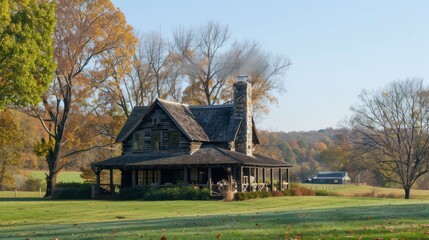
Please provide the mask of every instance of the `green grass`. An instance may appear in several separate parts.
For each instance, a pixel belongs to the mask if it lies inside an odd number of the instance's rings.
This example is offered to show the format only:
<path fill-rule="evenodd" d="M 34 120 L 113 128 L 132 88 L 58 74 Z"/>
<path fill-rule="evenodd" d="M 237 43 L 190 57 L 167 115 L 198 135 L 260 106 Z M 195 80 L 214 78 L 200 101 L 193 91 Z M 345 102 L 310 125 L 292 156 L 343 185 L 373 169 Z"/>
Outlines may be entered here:
<path fill-rule="evenodd" d="M 25 191 L 16 191 L 18 192 L 12 191 L 0 191 L 0 199 L 3 198 L 38 198 L 40 197 L 40 193 L 39 192 Z M 43 197 L 45 193 L 43 190 L 41 193 L 42 198 Z"/>
<path fill-rule="evenodd" d="M 57 177 L 57 182 L 71 183 L 72 182 L 82 183 L 85 180 L 80 177 L 81 172 L 75 171 L 63 171 L 59 173 Z M 31 177 L 39 179 L 45 179 L 45 173 L 48 173 L 45 171 L 30 171 L 29 174 Z"/>
<path fill-rule="evenodd" d="M 257 199 L 240 202 L 202 201 L 164 201 L 154 202 L 132 201 L 54 201 L 50 200 L 28 201 L 0 201 L 0 239 L 57 239 L 160 239 L 163 235 L 168 239 L 289 239 L 302 235 L 303 239 L 357 239 L 361 237 L 365 239 L 384 238 L 428 239 L 429 235 L 429 200 L 417 199 L 413 200 L 393 199 L 337 197 L 288 197 Z"/>
<path fill-rule="evenodd" d="M 299 185 L 316 190 L 326 190 L 337 194 L 342 196 L 363 197 L 381 197 L 400 198 L 404 197 L 404 189 L 388 188 L 384 188 L 365 185 L 360 186 L 356 185 L 349 185 L 327 184 L 299 184 Z M 411 189 L 411 198 L 416 199 L 429 199 L 429 190 L 421 190 Z"/>

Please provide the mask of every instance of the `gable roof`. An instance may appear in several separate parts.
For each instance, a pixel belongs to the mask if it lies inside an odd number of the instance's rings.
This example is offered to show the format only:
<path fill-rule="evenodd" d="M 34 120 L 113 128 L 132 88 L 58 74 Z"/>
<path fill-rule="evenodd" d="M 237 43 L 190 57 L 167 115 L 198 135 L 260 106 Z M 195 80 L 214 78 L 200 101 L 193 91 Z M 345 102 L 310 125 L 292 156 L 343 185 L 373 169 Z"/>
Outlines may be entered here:
<path fill-rule="evenodd" d="M 169 116 L 175 122 L 177 126 L 191 141 L 195 141 L 208 142 L 209 138 L 199 123 L 198 123 L 190 110 L 188 105 L 178 103 L 160 99 L 158 99 L 154 102 L 158 102 L 161 107 Z"/>
<path fill-rule="evenodd" d="M 227 142 L 234 141 L 243 119 L 241 116 L 235 116 L 235 109 L 233 104 L 200 106 L 191 106 L 161 99 L 156 99 L 151 106 L 141 107 L 135 107 L 117 137 L 115 142 L 121 142 L 128 138 L 132 133 L 140 124 L 146 115 L 155 107 L 159 105 L 174 122 L 177 126 L 191 141 L 210 142 Z M 253 130 L 253 139 L 254 143 L 258 144 L 259 140 L 257 136 L 255 125 L 252 118 Z"/>
<path fill-rule="evenodd" d="M 120 142 L 126 139 L 139 124 L 140 123 L 142 118 L 145 114 L 145 113 L 149 108 L 149 106 L 137 106 L 135 107 L 134 107 L 130 115 L 121 130 L 116 139 L 116 142 Z"/>

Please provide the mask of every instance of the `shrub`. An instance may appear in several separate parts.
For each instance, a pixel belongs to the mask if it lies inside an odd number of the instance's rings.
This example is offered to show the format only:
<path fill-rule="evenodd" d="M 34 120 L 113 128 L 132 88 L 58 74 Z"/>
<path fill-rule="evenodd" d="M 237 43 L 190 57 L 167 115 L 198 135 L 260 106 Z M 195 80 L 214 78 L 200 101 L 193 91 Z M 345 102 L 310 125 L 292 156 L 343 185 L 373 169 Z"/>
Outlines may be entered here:
<path fill-rule="evenodd" d="M 280 197 L 284 196 L 284 193 L 281 191 L 273 191 L 271 192 L 273 197 Z"/>
<path fill-rule="evenodd" d="M 247 195 L 243 192 L 239 192 L 235 193 L 235 200 L 239 201 L 243 201 L 247 199 Z"/>
<path fill-rule="evenodd" d="M 259 192 L 259 197 L 264 198 L 273 196 L 272 195 L 272 193 L 268 191 L 263 191 Z"/>
<path fill-rule="evenodd" d="M 121 200 L 135 200 L 144 199 L 145 194 L 152 189 L 148 185 L 147 187 L 143 187 L 127 188 L 121 188 L 119 192 L 118 198 Z"/>
<path fill-rule="evenodd" d="M 325 190 L 315 190 L 315 195 L 318 196 L 336 196 L 338 195 L 334 192 L 332 192 Z"/>
<path fill-rule="evenodd" d="M 31 176 L 25 180 L 25 185 L 24 190 L 27 191 L 39 191 L 40 189 L 43 191 L 47 190 L 46 189 L 46 182 L 42 179 L 35 178 Z"/>
<path fill-rule="evenodd" d="M 193 187 L 167 187 L 169 188 L 165 188 L 153 189 L 145 194 L 144 197 L 145 200 L 206 200 L 210 199 L 210 195 L 209 190 L 206 189 L 200 190 Z"/>
<path fill-rule="evenodd" d="M 303 194 L 301 190 L 301 188 L 295 188 L 291 190 L 292 196 L 302 196 Z"/>
<path fill-rule="evenodd" d="M 290 190 L 284 190 L 283 192 L 284 196 L 292 196 L 292 191 Z"/>
<path fill-rule="evenodd" d="M 81 183 L 58 183 L 53 194 L 52 198 L 59 199 L 91 199 L 91 184 Z"/>
<path fill-rule="evenodd" d="M 305 187 L 295 186 L 297 187 L 292 188 L 291 192 L 292 196 L 315 196 L 316 194 L 317 193 L 313 190 Z"/>

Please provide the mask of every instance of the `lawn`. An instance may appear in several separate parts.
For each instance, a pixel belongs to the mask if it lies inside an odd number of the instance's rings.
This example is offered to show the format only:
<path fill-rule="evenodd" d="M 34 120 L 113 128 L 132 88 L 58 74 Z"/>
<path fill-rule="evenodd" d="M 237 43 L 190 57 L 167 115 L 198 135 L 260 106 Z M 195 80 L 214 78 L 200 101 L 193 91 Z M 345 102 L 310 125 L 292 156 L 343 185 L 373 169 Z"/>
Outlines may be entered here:
<path fill-rule="evenodd" d="M 326 184 L 299 184 L 299 185 L 316 190 L 326 190 L 330 192 L 333 192 L 339 195 L 343 196 L 366 197 L 386 197 L 393 198 L 391 197 L 400 198 L 404 197 L 404 189 L 391 188 L 373 187 L 375 186 L 363 185 L 359 186 L 350 184 L 351 185 Z M 411 198 L 416 199 L 429 199 L 429 190 L 423 190 L 411 189 Z"/>
<path fill-rule="evenodd" d="M 75 182 L 81 183 L 85 180 L 80 177 L 81 172 L 77 171 L 62 171 L 58 174 L 57 178 L 57 182 L 62 182 L 66 183 Z M 31 170 L 33 171 L 29 171 L 29 176 L 34 177 L 32 178 L 42 179 L 44 180 L 46 176 L 45 175 L 46 171 L 35 171 Z"/>
<path fill-rule="evenodd" d="M 373 198 L 357 198 L 337 196 L 328 197 L 287 197 L 256 199 L 240 202 L 204 201 L 163 201 L 155 202 L 133 201 L 57 201 L 49 200 L 27 201 L 17 199 L 12 201 L 4 199 L 0 202 L 0 239 L 57 239 L 159 239 L 164 236 L 168 239 L 286 239 L 302 237 L 304 239 L 363 239 L 384 238 L 427 239 L 429 235 L 429 200 L 417 199 L 412 200 Z"/>

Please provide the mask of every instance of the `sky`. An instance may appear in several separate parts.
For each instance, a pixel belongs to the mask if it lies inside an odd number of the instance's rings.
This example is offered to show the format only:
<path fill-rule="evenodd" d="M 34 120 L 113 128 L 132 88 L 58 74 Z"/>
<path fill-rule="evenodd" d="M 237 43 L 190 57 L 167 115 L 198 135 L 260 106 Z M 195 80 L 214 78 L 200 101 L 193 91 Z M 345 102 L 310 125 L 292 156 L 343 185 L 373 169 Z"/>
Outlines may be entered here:
<path fill-rule="evenodd" d="M 358 1 L 337 1 L 303 0 L 297 1 L 281 0 L 263 1 L 241 0 L 221 0 L 213 1 L 183 0 L 179 1 L 153 0 L 140 1 L 134 0 L 112 0 L 115 6 L 120 8 L 125 15 L 129 24 L 138 32 L 159 31 L 166 37 L 170 37 L 173 30 L 179 27 L 199 26 L 211 21 L 227 24 L 232 34 L 231 39 L 239 41 L 251 40 L 259 42 L 264 50 L 272 53 L 286 55 L 292 63 L 283 80 L 287 92 L 278 96 L 279 104 L 272 107 L 270 114 L 258 122 L 258 128 L 273 131 L 307 131 L 328 128 L 338 128 L 346 117 L 351 115 L 350 107 L 358 102 L 358 95 L 363 89 L 374 90 L 381 88 L 390 82 L 410 78 L 422 78 L 427 85 L 429 80 L 429 1 L 362 0 Z"/>

